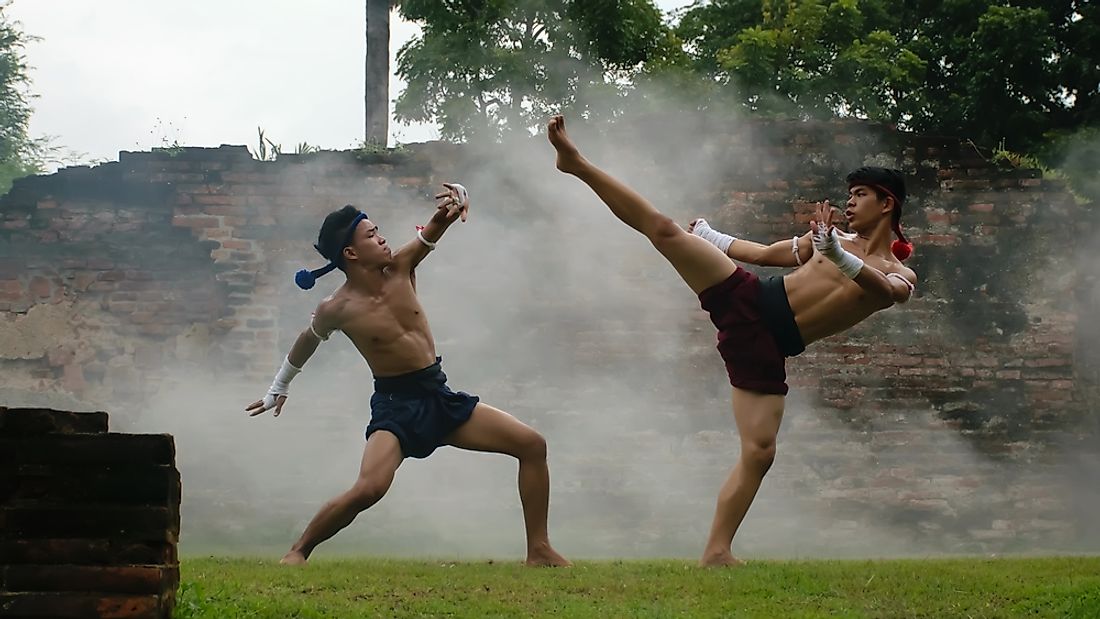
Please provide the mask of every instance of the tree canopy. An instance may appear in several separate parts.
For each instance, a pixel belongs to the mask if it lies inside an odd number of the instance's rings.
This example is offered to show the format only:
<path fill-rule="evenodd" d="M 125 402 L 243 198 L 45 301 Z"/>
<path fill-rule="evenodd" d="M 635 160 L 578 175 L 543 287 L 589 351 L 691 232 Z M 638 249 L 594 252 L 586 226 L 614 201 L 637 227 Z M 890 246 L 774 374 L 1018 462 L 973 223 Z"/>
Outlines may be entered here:
<path fill-rule="evenodd" d="M 1067 134 L 1100 121 L 1100 7 L 1084 0 L 698 0 L 674 23 L 662 17 L 652 0 L 404 0 L 398 4 L 403 16 L 422 25 L 423 34 L 406 45 L 398 55 L 398 73 L 410 83 L 396 106 L 401 120 L 440 121 L 447 137 L 460 137 L 475 125 L 527 127 L 550 111 L 565 108 L 593 114 L 597 92 L 627 92 L 640 74 L 650 76 L 675 69 L 734 93 L 749 112 L 819 116 L 852 116 L 893 123 L 917 131 L 964 135 L 981 143 L 1031 149 L 1054 134 Z"/>
<path fill-rule="evenodd" d="M 0 3 L 0 193 L 6 192 L 14 179 L 41 171 L 45 145 L 43 141 L 31 139 L 28 135 L 28 126 L 31 114 L 28 67 L 24 55 L 24 46 L 28 40 L 19 23 L 11 20 L 5 11 L 6 5 Z"/>
<path fill-rule="evenodd" d="M 423 33 L 399 49 L 396 72 L 409 83 L 395 104 L 398 120 L 439 122 L 445 137 L 465 137 L 477 128 L 530 128 L 541 123 L 548 114 L 566 108 L 582 114 L 597 113 L 604 108 L 593 103 L 620 93 L 635 70 L 670 46 L 669 30 L 652 0 L 402 0 L 398 6 L 404 18 L 420 23 Z"/>

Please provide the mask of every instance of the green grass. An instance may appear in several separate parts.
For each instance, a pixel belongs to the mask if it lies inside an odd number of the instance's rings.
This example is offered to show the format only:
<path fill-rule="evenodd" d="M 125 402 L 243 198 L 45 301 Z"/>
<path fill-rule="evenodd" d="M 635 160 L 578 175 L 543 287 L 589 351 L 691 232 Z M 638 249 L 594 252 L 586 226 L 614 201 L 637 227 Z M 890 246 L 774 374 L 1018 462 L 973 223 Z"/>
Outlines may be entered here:
<path fill-rule="evenodd" d="M 1094 619 L 1100 617 L 1100 557 L 1052 557 L 1046 558 L 849 561 L 760 561 L 733 570 L 702 570 L 685 561 L 580 562 L 570 569 L 530 569 L 516 563 L 424 561 L 376 559 L 315 561 L 305 568 L 285 568 L 270 560 L 234 558 L 186 558 L 181 562 L 182 580 L 176 616 L 181 618 L 290 617 L 695 617 L 930 617 L 1066 617 Z"/>

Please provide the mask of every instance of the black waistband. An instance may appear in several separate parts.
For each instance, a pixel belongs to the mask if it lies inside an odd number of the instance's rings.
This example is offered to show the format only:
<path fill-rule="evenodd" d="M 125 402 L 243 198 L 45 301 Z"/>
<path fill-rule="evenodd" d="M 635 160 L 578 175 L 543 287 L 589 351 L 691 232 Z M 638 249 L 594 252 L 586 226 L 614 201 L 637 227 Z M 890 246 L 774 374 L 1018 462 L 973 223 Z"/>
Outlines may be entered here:
<path fill-rule="evenodd" d="M 782 278 L 777 275 L 760 279 L 760 287 L 759 304 L 762 318 L 775 339 L 781 352 L 787 357 L 797 356 L 806 349 L 789 303 Z"/>
<path fill-rule="evenodd" d="M 419 370 L 392 377 L 374 377 L 374 392 L 379 393 L 400 393 L 431 392 L 446 384 L 447 378 L 441 367 L 441 358 L 437 357 L 435 363 Z"/>

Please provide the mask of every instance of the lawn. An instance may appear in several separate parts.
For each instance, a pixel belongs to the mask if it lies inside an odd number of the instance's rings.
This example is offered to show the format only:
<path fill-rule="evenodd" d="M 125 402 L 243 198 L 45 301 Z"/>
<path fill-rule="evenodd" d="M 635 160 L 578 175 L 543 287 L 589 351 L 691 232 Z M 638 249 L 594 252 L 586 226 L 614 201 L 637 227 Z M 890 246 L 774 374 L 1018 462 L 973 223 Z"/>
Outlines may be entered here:
<path fill-rule="evenodd" d="M 267 559 L 196 557 L 181 560 L 182 581 L 176 615 L 182 618 L 283 617 L 732 617 L 1071 617 L 1100 618 L 1100 557 L 1072 557 L 853 561 L 759 561 L 737 569 L 703 570 L 686 561 L 583 561 L 568 569 L 525 568 L 513 562 L 460 562 L 392 559 L 316 560 L 306 568 L 287 568 Z"/>

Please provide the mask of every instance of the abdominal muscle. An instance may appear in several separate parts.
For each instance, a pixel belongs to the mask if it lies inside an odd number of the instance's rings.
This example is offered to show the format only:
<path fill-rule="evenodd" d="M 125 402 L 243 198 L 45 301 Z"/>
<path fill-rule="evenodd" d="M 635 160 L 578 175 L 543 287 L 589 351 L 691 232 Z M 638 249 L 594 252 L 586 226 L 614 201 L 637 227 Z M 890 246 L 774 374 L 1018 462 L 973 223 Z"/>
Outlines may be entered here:
<path fill-rule="evenodd" d="M 813 259 L 801 268 L 784 277 L 784 284 L 788 299 L 803 341 L 805 345 L 851 328 L 878 310 L 890 307 L 863 290 L 860 286 L 840 273 L 838 269 L 819 254 L 815 254 Z"/>
<path fill-rule="evenodd" d="M 433 336 L 422 308 L 412 299 L 389 299 L 390 303 L 358 307 L 351 318 L 345 321 L 341 328 L 367 362 L 376 377 L 396 376 L 428 367 L 437 361 Z"/>

